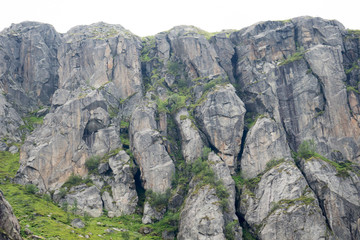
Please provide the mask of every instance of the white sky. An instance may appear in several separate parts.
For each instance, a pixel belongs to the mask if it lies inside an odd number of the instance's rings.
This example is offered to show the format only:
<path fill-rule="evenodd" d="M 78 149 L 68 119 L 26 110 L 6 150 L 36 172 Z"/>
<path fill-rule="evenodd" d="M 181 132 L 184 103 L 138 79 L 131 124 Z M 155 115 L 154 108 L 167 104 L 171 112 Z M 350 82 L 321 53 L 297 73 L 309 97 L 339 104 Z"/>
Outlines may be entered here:
<path fill-rule="evenodd" d="M 120 24 L 135 34 L 141 36 L 153 35 L 159 32 L 164 31 L 178 25 L 193 25 L 210 32 L 220 31 L 224 29 L 240 29 L 260 21 L 271 20 L 282 20 L 306 15 L 328 19 L 336 19 L 343 23 L 346 28 L 353 29 L 360 29 L 360 4 L 358 0 L 299 0 L 295 1 L 285 0 L 187 0 L 96 0 L 0 0 L 1 11 L 0 18 L 0 31 L 14 23 L 25 21 L 37 21 L 52 24 L 57 31 L 63 33 L 75 26 L 102 21 L 113 24 Z"/>

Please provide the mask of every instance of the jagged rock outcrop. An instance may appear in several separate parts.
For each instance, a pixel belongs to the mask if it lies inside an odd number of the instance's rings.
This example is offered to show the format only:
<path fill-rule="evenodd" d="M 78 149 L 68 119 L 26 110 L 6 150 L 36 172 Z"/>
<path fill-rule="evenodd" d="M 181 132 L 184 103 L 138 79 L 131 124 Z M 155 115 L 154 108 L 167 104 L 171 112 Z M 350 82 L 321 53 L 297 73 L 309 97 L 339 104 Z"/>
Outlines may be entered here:
<path fill-rule="evenodd" d="M 243 103 L 240 98 L 236 95 L 234 87 L 228 83 L 227 85 L 218 87 L 207 95 L 203 103 L 200 104 L 195 110 L 196 115 L 194 116 L 198 119 L 200 128 L 206 135 L 209 141 L 220 153 L 221 157 L 229 167 L 232 173 L 237 164 L 236 160 L 239 152 L 242 139 L 244 124 L 244 116 L 246 111 Z"/>
<path fill-rule="evenodd" d="M 301 160 L 301 167 L 310 186 L 314 191 L 318 197 L 321 205 L 324 210 L 332 231 L 337 238 L 346 239 L 356 239 L 360 237 L 359 221 L 360 217 L 360 184 L 359 173 L 355 173 L 349 170 L 342 170 L 338 169 L 333 165 L 318 158 L 311 158 L 310 160 Z"/>
<path fill-rule="evenodd" d="M 221 160 L 220 157 L 213 152 L 208 155 L 208 160 L 211 168 L 214 172 L 216 179 L 221 181 L 229 195 L 227 198 L 227 206 L 223 213 L 223 217 L 225 222 L 225 232 L 227 226 L 235 239 L 241 239 L 242 235 L 242 230 L 238 222 L 238 218 L 236 215 L 236 203 L 235 205 L 236 195 L 235 183 L 231 175 L 231 173 L 229 168 L 224 161 Z"/>
<path fill-rule="evenodd" d="M 118 154 L 113 157 L 109 158 L 109 166 L 112 171 L 113 175 L 113 180 L 112 177 L 105 178 L 106 182 L 111 186 L 111 193 L 104 191 L 102 198 L 104 203 L 104 207 L 108 212 L 108 217 L 120 216 L 134 213 L 138 201 L 138 197 L 135 188 L 134 174 L 131 165 L 133 164 L 131 158 L 127 155 L 125 151 L 121 150 Z"/>
<path fill-rule="evenodd" d="M 175 166 L 173 161 L 169 155 L 165 146 L 163 137 L 159 132 L 157 123 L 155 119 L 156 104 L 150 100 L 146 100 L 142 105 L 135 109 L 130 120 L 130 137 L 132 145 L 131 146 L 136 162 L 140 168 L 142 181 L 144 189 L 153 191 L 156 193 L 165 193 L 165 191 L 171 188 L 171 181 L 175 171 Z M 143 222 L 144 224 L 152 223 L 152 219 L 160 220 L 164 213 L 163 209 L 158 210 L 154 208 L 146 201 L 144 209 Z"/>
<path fill-rule="evenodd" d="M 4 93 L 0 88 L 0 135 L 2 140 L 5 140 L 4 139 L 16 142 L 20 141 L 21 137 L 21 131 L 19 131 L 19 127 L 25 123 L 23 121 L 17 112 L 12 106 L 10 103 L 8 103 L 4 95 Z M 7 147 L 6 145 L 6 141 L 1 141 L 1 143 L 5 145 L 4 149 L 1 151 L 5 151 Z"/>
<path fill-rule="evenodd" d="M 186 70 L 189 75 L 191 79 L 220 75 L 225 75 L 225 73 L 218 63 L 217 59 L 218 57 L 216 52 L 214 48 L 201 33 L 201 30 L 191 26 L 178 26 L 170 30 L 167 36 L 169 40 L 173 54 L 183 62 L 186 66 Z"/>
<path fill-rule="evenodd" d="M 68 90 L 74 90 L 80 87 L 103 88 L 107 94 L 116 99 L 126 99 L 132 96 L 130 110 L 134 108 L 133 103 L 137 101 L 142 94 L 142 86 L 140 56 L 141 40 L 120 25 L 111 25 L 100 22 L 89 26 L 79 26 L 72 29 L 64 35 L 64 42 L 59 49 L 58 54 L 58 58 L 60 63 L 59 74 L 59 87 Z M 126 114 L 131 114 L 131 111 Z"/>
<path fill-rule="evenodd" d="M 194 122 L 190 117 L 188 112 L 185 107 L 176 113 L 175 120 L 180 130 L 182 147 L 182 153 L 187 163 L 193 162 L 200 157 L 202 157 L 202 151 L 205 146 L 198 130 Z"/>
<path fill-rule="evenodd" d="M 258 179 L 251 181 L 257 185 L 247 185 L 242 188 L 241 199 L 239 203 L 239 208 L 246 221 L 261 239 L 326 239 L 328 234 L 326 222 L 318 203 L 316 196 L 308 185 L 306 180 L 290 158 L 278 164 L 258 177 Z"/>
<path fill-rule="evenodd" d="M 220 201 L 216 194 L 215 189 L 207 185 L 197 189 L 195 184 L 189 193 L 187 198 L 185 202 L 185 205 L 181 213 L 180 219 L 179 232 L 177 238 L 180 239 L 211 239 L 224 240 L 226 239 L 224 234 L 225 222 L 223 216 L 222 210 L 218 203 Z"/>
<path fill-rule="evenodd" d="M 37 185 L 41 190 L 45 191 L 58 189 L 72 174 L 83 176 L 87 173 L 85 166 L 85 162 L 91 155 L 92 146 L 102 145 L 107 147 L 100 150 L 106 153 L 121 146 L 117 131 L 109 125 L 110 122 L 106 102 L 102 95 L 96 90 L 92 90 L 85 96 L 67 101 L 67 103 L 58 108 L 53 112 L 45 116 L 43 125 L 35 130 L 25 141 L 21 149 L 20 161 L 21 165 L 16 178 L 16 181 L 23 184 L 29 182 Z M 105 133 L 101 131 L 103 129 L 107 129 Z M 94 149 L 95 153 L 100 151 Z M 99 135 L 103 137 L 100 140 Z"/>
<path fill-rule="evenodd" d="M 150 189 L 156 192 L 164 192 L 171 187 L 171 179 L 175 170 L 174 164 L 165 147 L 162 137 L 158 131 L 157 123 L 155 120 L 155 114 L 156 106 L 152 101 L 144 103 L 133 112 L 130 122 L 130 134 L 133 153 L 137 163 L 139 165 L 141 173 L 141 177 L 143 181 L 145 189 Z"/>
<path fill-rule="evenodd" d="M 7 100 L 13 103 L 13 107 L 18 110 L 25 113 L 37 109 L 39 105 L 48 106 L 50 102 L 52 95 L 58 86 L 58 77 L 57 72 L 59 65 L 57 58 L 57 51 L 62 41 L 61 36 L 51 25 L 34 22 L 25 22 L 18 24 L 14 24 L 0 33 L 0 47 L 1 45 L 0 58 L 2 60 L 0 64 L 0 85 L 6 94 Z"/>
<path fill-rule="evenodd" d="M 341 149 L 342 154 L 348 159 L 357 160 L 358 144 L 358 128 L 356 120 L 350 114 L 346 96 L 345 84 L 346 80 L 342 63 L 343 62 L 341 52 L 344 48 L 343 40 L 345 33 L 345 29 L 339 22 L 324 20 L 319 18 L 301 17 L 282 22 L 278 21 L 272 21 L 260 23 L 231 34 L 231 39 L 236 46 L 237 61 L 235 70 L 238 84 L 242 86 L 241 95 L 246 106 L 250 111 L 271 116 L 278 122 L 283 122 L 290 146 L 294 150 L 304 140 L 312 138 L 318 143 L 319 151 L 330 158 L 331 149 Z"/>
<path fill-rule="evenodd" d="M 22 238 L 20 234 L 20 226 L 18 221 L 14 214 L 11 206 L 6 200 L 3 195 L 2 191 L 0 189 L 0 238 L 6 240 L 21 240 Z"/>
<path fill-rule="evenodd" d="M 290 150 L 287 141 L 286 137 L 285 132 L 280 124 L 278 124 L 273 120 L 266 117 L 258 118 L 255 124 L 250 130 L 247 135 L 244 146 L 245 146 L 244 151 L 242 155 L 241 162 L 241 169 L 243 177 L 248 178 L 253 178 L 264 171 L 268 162 L 272 160 L 287 158 L 291 156 Z"/>

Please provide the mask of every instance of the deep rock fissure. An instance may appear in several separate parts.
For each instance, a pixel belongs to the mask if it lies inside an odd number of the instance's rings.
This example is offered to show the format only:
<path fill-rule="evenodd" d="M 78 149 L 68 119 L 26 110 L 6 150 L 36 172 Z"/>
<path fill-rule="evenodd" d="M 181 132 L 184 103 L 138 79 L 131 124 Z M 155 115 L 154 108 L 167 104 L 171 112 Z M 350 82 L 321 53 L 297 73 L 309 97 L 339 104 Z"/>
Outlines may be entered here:
<path fill-rule="evenodd" d="M 322 212 L 323 217 L 324 215 L 325 221 L 327 226 L 330 230 L 332 233 L 332 229 L 330 225 L 330 222 L 326 214 L 325 208 L 324 205 L 324 201 L 320 199 L 320 198 L 317 193 L 311 186 L 309 181 L 308 180 L 306 175 L 303 171 L 303 170 L 300 165 L 298 161 L 295 161 L 295 164 L 296 166 L 299 170 L 303 176 L 306 182 L 309 187 L 313 192 L 317 199 L 319 203 L 319 206 Z"/>
<path fill-rule="evenodd" d="M 145 190 L 142 183 L 141 177 L 141 173 L 140 168 L 137 168 L 137 170 L 134 176 L 136 192 L 138 197 L 138 201 L 137 206 L 141 209 L 143 209 L 145 200 Z M 141 211 L 142 213 L 142 210 Z"/>

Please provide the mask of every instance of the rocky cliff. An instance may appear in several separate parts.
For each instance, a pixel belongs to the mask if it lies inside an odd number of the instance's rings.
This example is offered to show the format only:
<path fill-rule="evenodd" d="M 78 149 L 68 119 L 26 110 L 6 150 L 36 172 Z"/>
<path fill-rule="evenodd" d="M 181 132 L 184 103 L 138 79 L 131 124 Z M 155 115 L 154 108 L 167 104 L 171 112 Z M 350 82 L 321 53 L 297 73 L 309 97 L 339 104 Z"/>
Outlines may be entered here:
<path fill-rule="evenodd" d="M 0 32 L 0 149 L 7 152 L 14 143 L 21 143 L 20 156 L 20 167 L 13 181 L 22 184 L 34 184 L 44 193 L 49 193 L 58 204 L 76 205 L 77 214 L 86 214 L 95 217 L 105 214 L 110 217 L 140 213 L 144 224 L 155 223 L 171 212 L 180 216 L 171 235 L 183 239 L 360 239 L 360 95 L 359 91 L 360 31 L 347 30 L 338 21 L 307 17 L 300 17 L 288 20 L 261 22 L 240 30 L 232 30 L 211 34 L 192 26 L 178 26 L 150 37 L 139 38 L 121 26 L 102 23 L 76 27 L 64 34 L 57 33 L 50 25 L 33 22 L 19 23 Z"/>

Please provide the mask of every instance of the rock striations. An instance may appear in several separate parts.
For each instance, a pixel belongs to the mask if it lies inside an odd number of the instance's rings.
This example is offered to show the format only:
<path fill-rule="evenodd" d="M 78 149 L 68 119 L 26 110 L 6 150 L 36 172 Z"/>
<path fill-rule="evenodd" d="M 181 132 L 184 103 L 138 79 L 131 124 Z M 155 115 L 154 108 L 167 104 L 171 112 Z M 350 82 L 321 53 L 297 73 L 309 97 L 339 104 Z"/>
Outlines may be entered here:
<path fill-rule="evenodd" d="M 164 231 L 163 236 L 174 236 L 178 239 L 360 239 L 360 96 L 359 92 L 360 70 L 360 35 L 358 31 L 347 30 L 338 21 L 307 17 L 300 17 L 289 20 L 260 22 L 244 29 L 211 34 L 192 26 L 179 26 L 151 37 L 139 38 L 121 26 L 102 23 L 75 27 L 64 34 L 57 33 L 51 25 L 34 22 L 15 24 L 0 33 L 0 151 L 17 151 L 12 143 L 20 144 L 20 167 L 13 181 L 20 184 L 35 184 L 42 193 L 49 193 L 58 204 L 76 205 L 77 214 L 86 214 L 96 217 L 106 214 L 110 217 L 139 213 L 144 224 L 153 224 L 171 212 L 179 217 L 172 232 Z M 20 239 L 19 225 L 13 215 L 10 206 L 0 194 L 0 235 L 7 239 Z"/>

